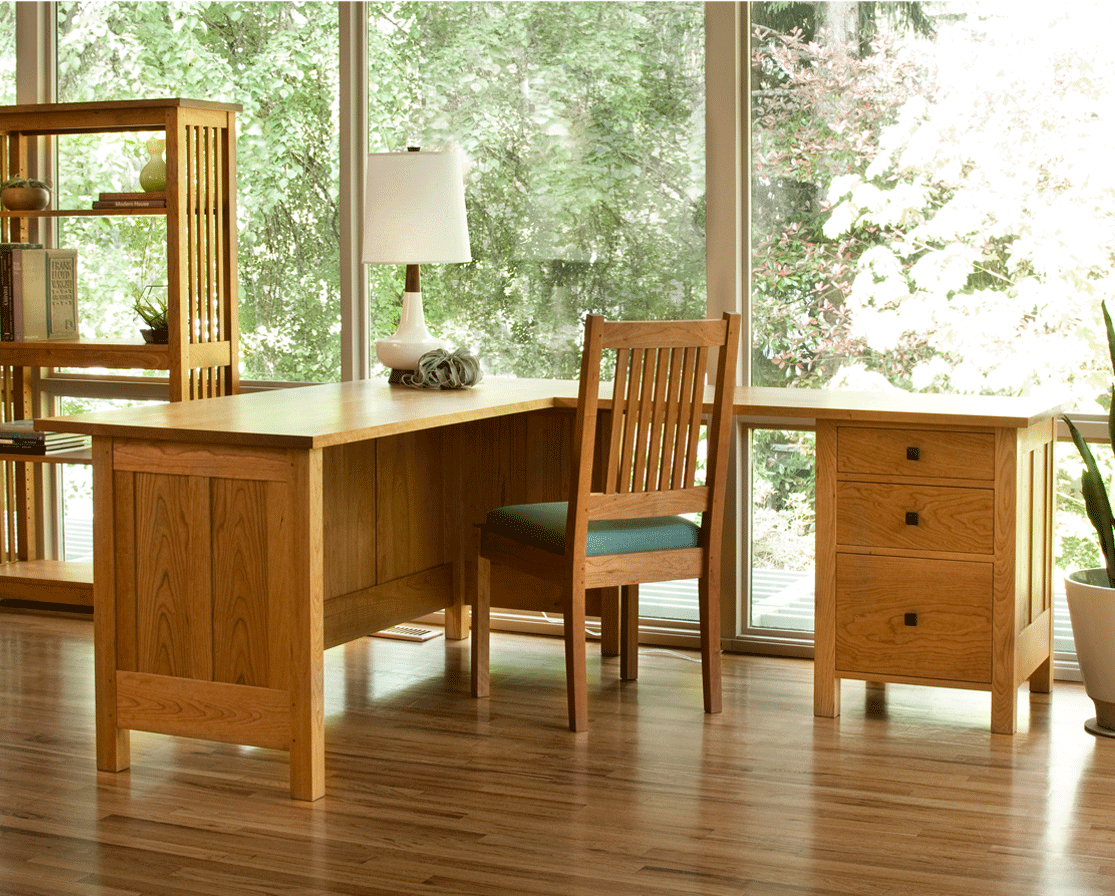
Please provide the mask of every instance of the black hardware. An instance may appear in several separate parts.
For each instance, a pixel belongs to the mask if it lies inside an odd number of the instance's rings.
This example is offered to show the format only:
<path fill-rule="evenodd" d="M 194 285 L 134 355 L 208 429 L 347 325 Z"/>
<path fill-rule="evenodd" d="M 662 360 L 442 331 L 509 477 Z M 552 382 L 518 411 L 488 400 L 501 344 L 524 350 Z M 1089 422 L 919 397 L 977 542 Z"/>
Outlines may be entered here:
<path fill-rule="evenodd" d="M 905 613 L 904 618 L 904 625 L 911 627 L 916 627 L 918 624 L 918 613 Z"/>
<path fill-rule="evenodd" d="M 906 512 L 905 517 L 906 526 L 915 526 L 919 525 L 919 514 L 916 512 Z"/>
<path fill-rule="evenodd" d="M 906 456 L 907 460 L 914 461 L 920 460 L 920 448 L 916 447 L 907 447 L 906 452 Z"/>

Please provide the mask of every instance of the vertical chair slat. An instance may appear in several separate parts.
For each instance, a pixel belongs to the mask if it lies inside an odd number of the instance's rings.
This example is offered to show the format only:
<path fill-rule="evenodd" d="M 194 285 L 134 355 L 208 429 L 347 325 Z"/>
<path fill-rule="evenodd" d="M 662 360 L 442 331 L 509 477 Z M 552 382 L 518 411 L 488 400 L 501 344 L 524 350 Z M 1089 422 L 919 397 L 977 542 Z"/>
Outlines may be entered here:
<path fill-rule="evenodd" d="M 687 454 L 684 487 L 692 487 L 695 482 L 697 455 L 703 406 L 703 387 L 705 380 L 709 353 L 707 348 L 701 347 L 696 350 L 696 361 L 692 386 L 692 403 L 690 409 L 689 440 Z"/>
<path fill-rule="evenodd" d="M 696 350 L 692 347 L 685 347 L 682 376 L 679 393 L 678 420 L 675 442 L 676 450 L 670 484 L 670 488 L 680 488 L 684 486 L 690 431 L 692 427 L 693 385 Z"/>
<path fill-rule="evenodd" d="M 613 390 L 614 403 L 608 435 L 608 448 L 606 457 L 603 481 L 603 492 L 610 494 L 616 493 L 618 485 L 618 472 L 624 429 L 624 416 L 620 400 L 626 388 L 630 362 L 630 352 L 625 348 L 620 348 L 617 353 Z"/>
<path fill-rule="evenodd" d="M 633 460 L 637 436 L 638 397 L 640 393 L 644 375 L 645 351 L 632 351 L 631 356 L 630 371 L 622 401 L 614 397 L 613 404 L 622 412 L 623 442 L 617 481 L 617 492 L 622 493 L 629 493 Z"/>
<path fill-rule="evenodd" d="M 643 350 L 643 379 L 638 401 L 634 460 L 629 488 L 630 492 L 644 492 L 648 449 L 652 437 L 651 426 L 653 409 L 654 381 L 656 352 L 652 350 Z"/>
<path fill-rule="evenodd" d="M 654 491 L 660 487 L 660 466 L 664 450 L 666 405 L 669 385 L 671 352 L 662 348 L 657 352 L 654 394 L 652 400 L 650 426 L 650 439 L 647 452 L 646 477 L 642 484 L 641 491 Z"/>
<path fill-rule="evenodd" d="M 664 409 L 663 426 L 663 451 L 659 466 L 659 474 L 657 484 L 658 490 L 671 488 L 671 472 L 678 453 L 677 434 L 681 381 L 683 375 L 684 353 L 682 349 L 676 347 L 670 350 L 670 373 Z"/>

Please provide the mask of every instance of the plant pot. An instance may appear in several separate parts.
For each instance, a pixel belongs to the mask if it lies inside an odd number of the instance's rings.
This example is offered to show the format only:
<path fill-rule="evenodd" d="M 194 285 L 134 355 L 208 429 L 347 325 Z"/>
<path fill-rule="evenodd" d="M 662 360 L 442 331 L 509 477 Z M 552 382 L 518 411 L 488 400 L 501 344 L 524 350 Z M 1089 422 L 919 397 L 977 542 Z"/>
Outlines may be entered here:
<path fill-rule="evenodd" d="M 0 201 L 6 209 L 18 211 L 39 210 L 45 209 L 50 203 L 50 191 L 44 188 L 34 187 L 7 187 L 0 190 Z"/>
<path fill-rule="evenodd" d="M 1069 573 L 1065 578 L 1066 593 L 1077 656 L 1086 692 L 1096 706 L 1096 717 L 1085 723 L 1085 728 L 1094 734 L 1115 738 L 1115 590 L 1110 587 L 1105 569 L 1086 569 Z"/>
<path fill-rule="evenodd" d="M 145 342 L 149 344 L 168 344 L 168 328 L 159 328 L 155 329 L 149 328 L 141 328 L 140 332 Z"/>

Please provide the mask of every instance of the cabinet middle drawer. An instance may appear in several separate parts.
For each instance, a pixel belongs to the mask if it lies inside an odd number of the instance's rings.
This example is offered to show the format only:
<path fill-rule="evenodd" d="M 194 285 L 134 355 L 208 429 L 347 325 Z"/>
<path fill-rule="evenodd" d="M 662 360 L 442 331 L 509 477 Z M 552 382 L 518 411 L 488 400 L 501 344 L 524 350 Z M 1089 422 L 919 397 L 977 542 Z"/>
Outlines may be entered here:
<path fill-rule="evenodd" d="M 947 552 L 991 554 L 994 546 L 994 493 L 992 489 L 947 487 L 842 481 L 837 484 L 836 509 L 837 543 L 842 545 Z"/>

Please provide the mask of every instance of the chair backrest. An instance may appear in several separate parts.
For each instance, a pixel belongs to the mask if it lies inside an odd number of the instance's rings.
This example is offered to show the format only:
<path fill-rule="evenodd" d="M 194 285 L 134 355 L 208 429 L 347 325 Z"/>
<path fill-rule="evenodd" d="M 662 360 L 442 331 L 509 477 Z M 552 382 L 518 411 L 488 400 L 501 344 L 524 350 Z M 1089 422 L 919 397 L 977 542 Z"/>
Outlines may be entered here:
<path fill-rule="evenodd" d="M 726 313 L 721 320 L 612 322 L 591 314 L 586 322 L 574 447 L 574 492 L 568 518 L 566 543 L 572 549 L 584 543 L 589 519 L 625 519 L 702 512 L 702 534 L 719 530 L 723 512 L 728 438 L 740 332 L 740 315 Z M 715 389 L 706 439 L 706 468 L 704 484 L 696 484 L 700 430 L 706 405 L 706 376 L 713 349 L 718 349 Z M 603 351 L 616 351 L 610 421 L 597 444 L 597 429 Z"/>

